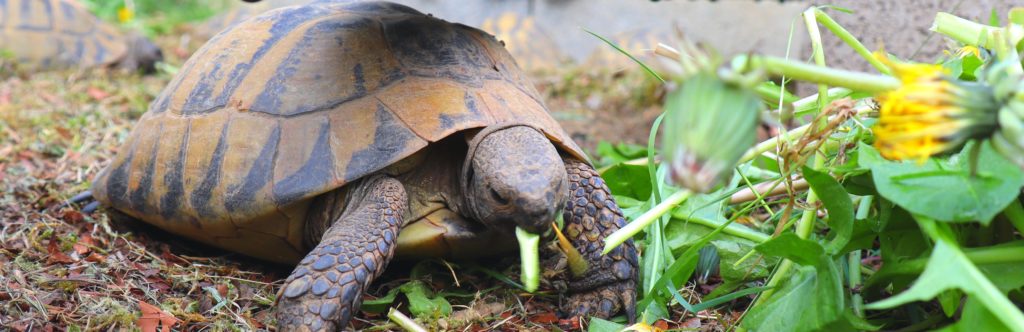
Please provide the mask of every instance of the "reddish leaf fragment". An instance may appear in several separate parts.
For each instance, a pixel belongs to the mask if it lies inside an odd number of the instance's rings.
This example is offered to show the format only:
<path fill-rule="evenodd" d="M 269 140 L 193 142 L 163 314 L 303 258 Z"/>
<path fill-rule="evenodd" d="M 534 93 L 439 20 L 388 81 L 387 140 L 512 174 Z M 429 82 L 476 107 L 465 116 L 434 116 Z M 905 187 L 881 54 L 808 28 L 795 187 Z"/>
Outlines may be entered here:
<path fill-rule="evenodd" d="M 170 252 L 169 246 L 165 245 L 161 245 L 162 252 L 160 257 L 164 260 L 168 262 L 183 266 L 187 266 L 191 263 L 185 259 Z"/>
<path fill-rule="evenodd" d="M 663 319 L 656 321 L 652 326 L 663 331 L 667 330 L 669 329 L 669 325 L 667 321 Z"/>
<path fill-rule="evenodd" d="M 71 209 L 65 209 L 61 214 L 61 218 L 66 222 L 70 224 L 76 224 L 84 221 L 84 217 L 81 212 Z"/>
<path fill-rule="evenodd" d="M 228 294 L 228 287 L 224 284 L 219 284 L 215 286 L 218 293 L 222 298 L 226 298 Z"/>
<path fill-rule="evenodd" d="M 558 325 L 564 330 L 572 330 L 574 331 L 582 329 L 580 320 L 577 316 L 572 318 L 564 319 L 559 320 Z"/>
<path fill-rule="evenodd" d="M 557 323 L 560 319 L 552 312 L 545 312 L 531 316 L 530 315 L 529 321 L 534 323 L 541 324 L 550 324 Z"/>
<path fill-rule="evenodd" d="M 48 245 L 47 249 L 49 256 L 47 260 L 51 263 L 57 263 L 70 264 L 76 261 L 70 257 L 62 252 L 58 247 L 56 238 L 51 238 Z"/>
<path fill-rule="evenodd" d="M 106 256 L 94 252 L 85 258 L 86 261 L 91 262 L 98 263 L 102 263 L 106 261 Z"/>
<path fill-rule="evenodd" d="M 172 315 L 164 311 L 157 307 L 140 300 L 138 304 L 142 313 L 136 323 L 143 332 L 153 332 L 158 331 L 158 327 L 160 332 L 169 331 L 179 320 Z"/>
<path fill-rule="evenodd" d="M 95 100 L 99 101 L 105 99 L 110 96 L 110 93 L 95 87 L 89 87 L 87 90 L 87 94 Z"/>
<path fill-rule="evenodd" d="M 72 247 L 75 252 L 79 255 L 84 256 L 88 254 L 91 250 L 90 248 L 80 243 L 75 243 Z"/>

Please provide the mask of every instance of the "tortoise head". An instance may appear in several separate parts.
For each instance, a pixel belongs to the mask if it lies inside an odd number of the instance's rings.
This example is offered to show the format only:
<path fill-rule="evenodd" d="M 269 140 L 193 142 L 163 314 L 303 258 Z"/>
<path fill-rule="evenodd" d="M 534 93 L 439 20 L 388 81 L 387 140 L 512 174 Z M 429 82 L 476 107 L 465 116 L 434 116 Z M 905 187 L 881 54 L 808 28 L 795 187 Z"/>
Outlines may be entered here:
<path fill-rule="evenodd" d="M 484 129 L 471 138 L 461 181 L 469 216 L 492 228 L 510 230 L 518 226 L 532 233 L 542 233 L 547 230 L 565 205 L 568 198 L 567 175 L 563 161 L 551 141 L 537 129 L 521 125 L 507 126 L 494 126 Z"/>
<path fill-rule="evenodd" d="M 150 73 L 155 72 L 155 64 L 163 59 L 163 55 L 161 49 L 147 38 L 137 33 L 133 33 L 127 36 L 126 41 L 128 50 L 124 57 L 114 65 L 119 68 L 131 71 L 140 70 L 146 73 Z"/>

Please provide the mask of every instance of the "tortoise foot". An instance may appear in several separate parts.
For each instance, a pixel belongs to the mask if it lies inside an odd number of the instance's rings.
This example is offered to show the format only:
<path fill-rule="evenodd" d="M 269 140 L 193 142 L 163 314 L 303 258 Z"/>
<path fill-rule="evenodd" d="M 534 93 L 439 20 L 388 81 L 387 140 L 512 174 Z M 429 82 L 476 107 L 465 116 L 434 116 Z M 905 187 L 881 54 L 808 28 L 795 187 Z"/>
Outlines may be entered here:
<path fill-rule="evenodd" d="M 317 246 L 303 259 L 284 284 L 278 294 L 277 318 L 280 331 L 335 331 L 347 328 L 349 319 L 358 311 L 364 290 L 384 269 L 394 253 L 402 216 L 407 204 L 406 194 L 401 184 L 395 179 L 382 176 L 375 176 L 363 181 L 351 194 L 362 199 L 353 199 L 340 217 L 330 225 Z"/>
<path fill-rule="evenodd" d="M 569 316 L 595 316 L 601 318 L 607 318 L 624 311 L 629 322 L 634 322 L 636 317 L 636 290 L 638 270 L 638 259 L 632 239 L 605 255 L 601 254 L 604 238 L 625 225 L 625 219 L 604 182 L 592 167 L 582 162 L 570 159 L 565 161 L 569 179 L 570 197 L 564 212 L 564 233 L 573 245 L 589 263 L 588 271 L 579 276 L 565 275 L 569 300 L 563 303 L 562 314 Z"/>

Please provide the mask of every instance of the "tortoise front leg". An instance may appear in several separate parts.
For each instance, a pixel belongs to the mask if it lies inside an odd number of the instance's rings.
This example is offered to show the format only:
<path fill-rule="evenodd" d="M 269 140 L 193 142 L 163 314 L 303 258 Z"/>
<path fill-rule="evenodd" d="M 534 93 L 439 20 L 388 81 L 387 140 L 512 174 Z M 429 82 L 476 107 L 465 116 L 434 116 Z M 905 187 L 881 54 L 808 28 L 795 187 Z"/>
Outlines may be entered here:
<path fill-rule="evenodd" d="M 288 278 L 278 295 L 277 319 L 280 331 L 335 331 L 346 327 L 350 318 L 359 309 L 363 292 L 376 277 L 382 272 L 394 253 L 400 225 L 408 203 L 404 188 L 398 180 L 384 176 L 374 176 L 363 181 L 354 189 L 343 214 L 327 229 L 319 243 L 301 262 Z M 310 213 L 321 213 L 325 211 L 310 211 Z"/>
<path fill-rule="evenodd" d="M 563 212 L 564 223 L 564 233 L 573 245 L 589 263 L 589 268 L 583 276 L 568 279 L 569 301 L 563 304 L 563 312 L 573 316 L 593 315 L 606 319 L 624 309 L 630 323 L 635 321 L 636 290 L 638 266 L 637 254 L 632 240 L 627 241 L 606 255 L 601 254 L 604 244 L 604 238 L 625 225 L 625 220 L 621 211 L 615 202 L 608 188 L 597 172 L 589 165 L 578 160 L 566 158 L 565 163 L 569 181 L 570 197 Z"/>

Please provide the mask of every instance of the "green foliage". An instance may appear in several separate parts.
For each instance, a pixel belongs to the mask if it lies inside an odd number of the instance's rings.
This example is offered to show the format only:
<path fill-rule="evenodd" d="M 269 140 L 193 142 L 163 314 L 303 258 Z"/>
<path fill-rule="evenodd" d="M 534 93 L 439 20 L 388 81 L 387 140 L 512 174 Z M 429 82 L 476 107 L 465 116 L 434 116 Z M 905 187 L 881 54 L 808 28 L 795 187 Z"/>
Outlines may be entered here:
<path fill-rule="evenodd" d="M 403 294 L 408 300 L 409 305 L 408 309 L 414 316 L 428 318 L 443 317 L 449 315 L 452 311 L 452 306 L 442 294 L 435 295 L 433 291 L 422 281 L 418 280 L 412 280 L 396 288 L 391 289 L 386 295 L 375 299 L 363 301 L 361 310 L 368 312 L 379 313 L 387 312 L 392 305 L 399 293 Z"/>
<path fill-rule="evenodd" d="M 233 0 L 129 0 L 134 4 L 133 18 L 125 20 L 123 14 L 119 17 L 119 12 L 124 12 L 128 7 L 126 0 L 81 0 L 83 4 L 99 17 L 109 22 L 119 23 L 127 27 L 137 29 L 150 36 L 168 33 L 183 23 L 202 21 L 224 10 Z"/>
<path fill-rule="evenodd" d="M 911 162 L 896 162 L 883 159 L 874 148 L 861 143 L 859 147 L 859 164 L 870 169 L 879 194 L 911 212 L 924 215 L 942 222 L 966 222 L 977 221 L 986 225 L 1016 197 L 1024 183 L 1024 174 L 1021 169 L 994 151 L 989 144 L 982 144 L 975 175 L 971 171 L 969 151 L 974 145 L 967 145 L 962 152 L 946 158 L 932 158 L 922 164 Z"/>
<path fill-rule="evenodd" d="M 650 321 L 667 316 L 674 305 L 689 313 L 705 309 L 729 309 L 728 301 L 759 294 L 740 323 L 743 328 L 760 331 L 873 330 L 883 329 L 1012 330 L 1024 327 L 1019 305 L 1024 297 L 1024 240 L 1024 210 L 1017 201 L 1024 185 L 1024 171 L 983 141 L 971 141 L 955 154 L 905 162 L 884 160 L 873 146 L 872 126 L 878 121 L 874 95 L 895 85 L 890 76 L 875 81 L 889 86 L 881 90 L 833 89 L 819 102 L 778 95 L 773 84 L 751 85 L 758 96 L 771 100 L 783 99 L 782 118 L 811 123 L 785 132 L 770 146 L 758 145 L 734 165 L 741 175 L 712 193 L 692 195 L 660 217 L 671 216 L 670 221 L 653 224 L 634 238 L 642 249 L 644 284 L 638 308 Z M 675 196 L 679 189 L 663 181 L 667 166 L 656 161 L 676 162 L 664 154 L 658 156 L 652 138 L 647 149 L 602 144 L 600 150 L 603 175 L 630 220 L 642 216 L 651 221 L 651 211 L 662 211 L 661 197 Z M 693 280 L 702 248 L 709 244 L 718 252 L 721 284 L 698 304 L 690 303 L 678 289 Z M 978 56 L 961 52 L 941 62 L 950 76 L 972 82 L 991 66 L 992 52 L 982 49 Z M 757 196 L 751 201 L 730 201 L 730 197 L 743 188 L 774 183 L 788 177 L 806 180 L 809 190 L 790 189 L 773 199 Z M 861 43 L 821 11 L 813 8 L 805 18 L 812 17 L 865 56 L 871 56 Z M 695 119 L 708 120 L 717 109 L 701 109 L 680 122 L 666 115 L 666 130 L 692 134 Z M 721 79 L 745 74 L 746 61 L 733 61 L 732 66 L 713 72 Z M 696 146 L 716 153 L 729 144 L 728 139 L 697 140 Z M 591 331 L 619 330 L 623 325 L 592 319 Z M 851 98 L 852 109 L 839 109 L 843 103 L 829 104 L 842 98 Z M 771 275 L 765 288 L 747 282 Z M 669 147 L 682 139 L 669 135 L 661 142 Z M 753 228 L 733 223 L 754 218 Z M 689 63 L 684 59 L 681 76 L 686 77 Z M 791 71 L 814 69 L 805 65 L 792 67 Z M 865 313 L 865 299 L 873 302 Z M 662 243 L 672 250 L 659 252 Z"/>

